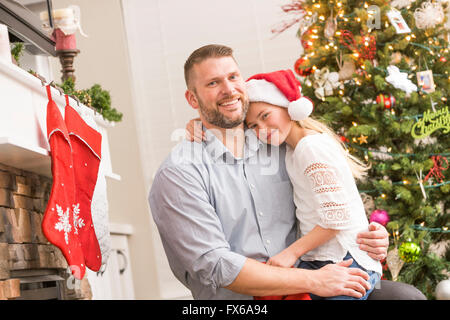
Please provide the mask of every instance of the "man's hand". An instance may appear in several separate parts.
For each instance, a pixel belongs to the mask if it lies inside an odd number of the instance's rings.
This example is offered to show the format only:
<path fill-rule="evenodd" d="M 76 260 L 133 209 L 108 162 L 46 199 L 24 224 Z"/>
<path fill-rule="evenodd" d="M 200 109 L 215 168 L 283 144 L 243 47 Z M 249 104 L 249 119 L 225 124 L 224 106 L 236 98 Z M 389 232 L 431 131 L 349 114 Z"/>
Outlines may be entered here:
<path fill-rule="evenodd" d="M 368 232 L 362 232 L 357 235 L 357 243 L 360 244 L 360 249 L 366 251 L 370 257 L 376 260 L 383 260 L 387 255 L 387 251 L 389 244 L 389 234 L 383 226 L 375 222 L 369 223 Z"/>
<path fill-rule="evenodd" d="M 369 275 L 365 272 L 358 268 L 348 268 L 354 260 L 350 259 L 336 264 L 329 264 L 315 271 L 316 273 L 315 280 L 318 281 L 311 292 L 316 295 L 324 297 L 328 297 L 340 295 L 344 295 L 359 298 L 363 297 L 366 293 L 366 290 L 370 289 L 370 284 L 365 280 L 369 280 Z"/>
<path fill-rule="evenodd" d="M 287 249 L 285 249 L 276 255 L 272 257 L 268 260 L 266 264 L 274 266 L 285 267 L 292 267 L 298 259 L 298 258 L 291 250 Z"/>
<path fill-rule="evenodd" d="M 196 118 L 189 121 L 186 126 L 186 140 L 193 142 L 194 141 L 200 143 L 205 139 L 205 134 L 202 130 L 202 124 L 200 118 Z"/>

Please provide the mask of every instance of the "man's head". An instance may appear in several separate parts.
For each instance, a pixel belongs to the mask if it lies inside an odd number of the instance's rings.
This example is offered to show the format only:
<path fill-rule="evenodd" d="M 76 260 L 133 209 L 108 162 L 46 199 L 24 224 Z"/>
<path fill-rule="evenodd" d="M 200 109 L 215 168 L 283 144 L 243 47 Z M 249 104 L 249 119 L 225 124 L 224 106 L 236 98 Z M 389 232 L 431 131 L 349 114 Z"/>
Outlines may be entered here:
<path fill-rule="evenodd" d="M 235 60 L 232 54 L 233 52 L 231 48 L 220 45 L 207 45 L 194 51 L 187 60 L 184 67 L 184 71 L 187 88 L 185 96 L 189 104 L 195 109 L 199 109 L 200 116 L 205 125 L 209 124 L 221 128 L 234 128 L 243 123 L 248 107 L 248 100 L 245 89 L 245 84 Z"/>

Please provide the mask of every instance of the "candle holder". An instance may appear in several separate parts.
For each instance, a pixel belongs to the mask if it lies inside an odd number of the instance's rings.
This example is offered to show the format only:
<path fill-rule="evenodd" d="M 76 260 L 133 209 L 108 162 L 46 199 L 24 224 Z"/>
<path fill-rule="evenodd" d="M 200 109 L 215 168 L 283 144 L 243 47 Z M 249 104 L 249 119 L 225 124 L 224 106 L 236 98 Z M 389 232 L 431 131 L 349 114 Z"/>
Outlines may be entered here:
<path fill-rule="evenodd" d="M 60 50 L 56 51 L 58 57 L 59 57 L 62 68 L 61 73 L 62 71 L 62 76 L 61 78 L 63 82 L 70 78 L 75 82 L 76 79 L 75 74 L 75 70 L 73 66 L 74 59 L 77 54 L 81 52 L 77 49 L 73 49 L 71 50 Z"/>

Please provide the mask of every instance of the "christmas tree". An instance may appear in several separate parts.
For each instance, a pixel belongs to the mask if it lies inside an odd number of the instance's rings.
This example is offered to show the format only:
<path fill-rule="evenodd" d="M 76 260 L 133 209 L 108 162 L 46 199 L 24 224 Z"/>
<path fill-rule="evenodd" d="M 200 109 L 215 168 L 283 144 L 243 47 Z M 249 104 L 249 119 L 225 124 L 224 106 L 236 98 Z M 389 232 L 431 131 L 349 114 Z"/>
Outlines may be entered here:
<path fill-rule="evenodd" d="M 429 299 L 433 299 L 436 285 L 449 277 L 449 207 L 450 183 L 448 173 L 450 117 L 447 102 L 450 91 L 450 60 L 446 12 L 448 2 L 389 0 L 307 0 L 294 1 L 281 7 L 291 18 L 272 31 L 278 33 L 294 25 L 301 24 L 297 34 L 304 49 L 293 67 L 303 85 L 301 93 L 314 100 L 314 115 L 334 129 L 346 144 L 349 152 L 370 165 L 367 179 L 357 182 L 370 220 L 382 223 L 391 234 L 389 252 L 386 264 L 384 278 L 410 283 L 422 291 Z"/>

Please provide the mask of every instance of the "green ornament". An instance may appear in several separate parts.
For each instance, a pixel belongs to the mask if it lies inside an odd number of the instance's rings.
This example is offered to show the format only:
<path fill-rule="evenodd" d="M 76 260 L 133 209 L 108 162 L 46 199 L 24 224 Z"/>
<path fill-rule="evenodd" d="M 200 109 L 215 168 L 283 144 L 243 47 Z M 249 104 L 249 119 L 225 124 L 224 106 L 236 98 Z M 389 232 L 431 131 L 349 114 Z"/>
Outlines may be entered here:
<path fill-rule="evenodd" d="M 399 255 L 402 260 L 408 263 L 415 262 L 419 257 L 421 252 L 421 248 L 416 243 L 412 242 L 405 242 L 400 245 L 399 250 Z"/>

